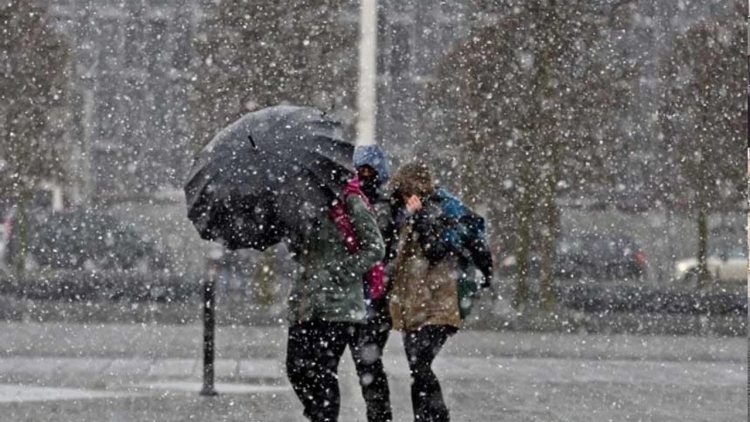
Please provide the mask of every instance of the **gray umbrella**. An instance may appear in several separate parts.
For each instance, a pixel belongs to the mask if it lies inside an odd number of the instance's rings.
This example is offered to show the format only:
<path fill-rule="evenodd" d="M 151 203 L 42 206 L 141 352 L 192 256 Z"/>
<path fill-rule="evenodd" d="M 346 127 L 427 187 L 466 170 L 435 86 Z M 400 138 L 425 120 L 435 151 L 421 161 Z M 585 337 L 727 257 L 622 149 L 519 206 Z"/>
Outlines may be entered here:
<path fill-rule="evenodd" d="M 202 238 L 220 242 L 230 249 L 251 248 L 262 250 L 289 236 L 293 236 L 319 220 L 353 175 L 352 160 L 354 145 L 344 139 L 343 131 L 340 123 L 315 108 L 291 106 L 274 106 L 247 114 L 217 134 L 197 157 L 185 187 L 188 217 L 194 224 Z"/>

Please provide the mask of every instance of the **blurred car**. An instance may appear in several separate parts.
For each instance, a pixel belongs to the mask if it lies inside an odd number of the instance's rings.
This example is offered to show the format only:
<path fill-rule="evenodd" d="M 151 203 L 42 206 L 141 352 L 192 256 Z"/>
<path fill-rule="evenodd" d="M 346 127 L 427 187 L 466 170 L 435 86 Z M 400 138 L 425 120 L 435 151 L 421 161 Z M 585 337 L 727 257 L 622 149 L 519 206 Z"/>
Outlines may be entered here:
<path fill-rule="evenodd" d="M 55 213 L 41 221 L 30 219 L 27 231 L 25 266 L 28 271 L 47 270 L 84 270 L 93 271 L 116 270 L 132 270 L 143 273 L 166 268 L 169 254 L 165 249 L 138 227 L 105 214 L 87 211 L 68 211 Z M 6 256 L 7 262 L 12 266 L 19 257 L 19 240 L 12 220 L 6 223 L 6 228 L 10 233 Z"/>
<path fill-rule="evenodd" d="M 716 241 L 709 241 L 708 249 L 706 258 L 707 268 L 711 278 L 716 281 L 729 282 L 746 283 L 748 279 L 748 265 L 747 246 L 741 241 L 736 242 Z M 697 283 L 698 275 L 698 258 L 691 257 L 679 260 L 675 263 L 673 280 L 692 286 Z"/>
<path fill-rule="evenodd" d="M 557 240 L 556 251 L 555 276 L 566 278 L 574 278 L 589 277 L 599 279 L 641 279 L 645 276 L 647 269 L 644 252 L 635 241 L 625 235 L 619 234 L 596 235 L 590 234 L 578 236 L 564 236 Z M 501 274 L 510 275 L 514 274 L 516 270 L 516 255 L 510 255 L 501 260 L 499 270 Z M 537 251 L 531 251 L 529 259 L 529 272 L 531 276 L 538 276 L 540 270 L 541 256 Z"/>

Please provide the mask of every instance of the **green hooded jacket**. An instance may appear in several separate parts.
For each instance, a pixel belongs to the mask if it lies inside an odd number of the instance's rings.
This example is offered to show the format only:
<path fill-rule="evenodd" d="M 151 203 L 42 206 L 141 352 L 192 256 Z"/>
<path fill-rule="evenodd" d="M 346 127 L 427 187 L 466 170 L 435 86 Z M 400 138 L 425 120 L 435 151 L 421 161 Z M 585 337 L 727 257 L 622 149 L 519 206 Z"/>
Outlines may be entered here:
<path fill-rule="evenodd" d="M 322 320 L 334 322 L 365 322 L 366 310 L 363 274 L 384 257 L 385 247 L 375 217 L 361 198 L 356 195 L 349 195 L 346 201 L 347 211 L 359 243 L 359 250 L 353 254 L 348 253 L 342 234 L 330 218 L 324 218 L 319 225 L 301 237 L 295 244 L 295 258 L 301 266 L 293 283 L 288 303 L 288 319 L 292 324 L 312 320 Z"/>

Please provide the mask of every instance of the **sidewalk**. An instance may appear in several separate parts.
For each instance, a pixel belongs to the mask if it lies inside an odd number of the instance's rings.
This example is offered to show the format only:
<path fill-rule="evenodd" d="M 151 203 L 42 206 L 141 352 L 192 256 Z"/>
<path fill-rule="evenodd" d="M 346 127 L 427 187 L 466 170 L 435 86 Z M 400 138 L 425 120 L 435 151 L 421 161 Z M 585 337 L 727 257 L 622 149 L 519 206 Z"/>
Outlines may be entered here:
<path fill-rule="evenodd" d="M 163 358 L 159 359 L 129 358 L 85 358 L 63 357 L 36 357 L 17 356 L 0 358 L 0 379 L 31 373 L 37 379 L 47 376 L 89 377 L 104 380 L 117 380 L 186 379 L 202 379 L 203 361 L 198 359 Z M 278 359 L 247 359 L 239 360 L 221 359 L 214 362 L 216 379 L 231 379 L 252 382 L 273 382 L 283 379 L 282 367 Z"/>
<path fill-rule="evenodd" d="M 604 360 L 708 361 L 745 362 L 747 350 L 747 337 L 630 335 L 626 334 L 575 334 L 462 330 L 447 343 L 441 355 L 488 357 L 547 358 Z M 139 358 L 155 360 L 161 358 L 197 359 L 202 357 L 203 327 L 198 324 L 184 325 L 140 324 L 100 324 L 0 322 L 0 337 L 3 341 L 0 356 L 86 357 Z M 286 354 L 286 327 L 218 326 L 216 330 L 216 356 L 218 360 L 277 359 Z M 400 332 L 392 331 L 388 344 L 395 348 L 402 348 Z"/>
<path fill-rule="evenodd" d="M 607 309 L 599 309 L 615 294 L 604 286 L 604 292 L 589 304 L 584 306 L 594 308 L 588 311 L 561 306 L 554 314 L 530 307 L 519 313 L 512 308 L 509 299 L 511 295 L 492 303 L 486 295 L 475 304 L 472 314 L 463 322 L 467 329 L 486 331 L 539 332 L 568 334 L 573 333 L 625 334 L 636 335 L 726 336 L 747 337 L 747 311 L 719 314 L 629 311 L 631 312 L 613 312 Z M 133 324 L 192 325 L 201 323 L 203 309 L 201 301 L 196 298 L 190 300 L 173 302 L 90 301 L 84 300 L 36 300 L 0 295 L 0 321 L 59 322 L 86 324 Z M 286 312 L 283 303 L 265 308 L 251 305 L 243 295 L 224 296 L 220 295 L 217 299 L 216 322 L 217 326 L 277 326 L 286 322 Z M 682 309 L 696 304 L 689 297 L 683 302 L 677 301 Z M 639 299 L 655 306 L 661 302 L 652 298 L 647 301 L 645 295 Z M 613 309 L 628 302 L 630 295 L 624 295 Z M 741 302 L 746 303 L 744 294 Z"/>
<path fill-rule="evenodd" d="M 202 378 L 202 326 L 167 326 L 155 324 L 105 325 L 26 323 L 0 323 L 0 337 L 5 342 L 0 354 L 0 413 L 3 421 L 173 421 L 198 420 L 303 422 L 300 406 L 284 375 L 285 327 L 217 327 L 216 389 L 221 395 L 213 398 L 199 397 Z M 463 331 L 450 339 L 434 364 L 454 421 L 557 421 L 588 422 L 636 420 L 647 421 L 734 421 L 746 416 L 747 344 L 746 338 L 576 335 Z M 411 421 L 410 380 L 400 335 L 393 333 L 388 343 L 384 360 L 389 379 L 396 422 Z M 346 351 L 339 370 L 342 399 L 341 421 L 365 422 L 364 407 L 350 354 Z"/>

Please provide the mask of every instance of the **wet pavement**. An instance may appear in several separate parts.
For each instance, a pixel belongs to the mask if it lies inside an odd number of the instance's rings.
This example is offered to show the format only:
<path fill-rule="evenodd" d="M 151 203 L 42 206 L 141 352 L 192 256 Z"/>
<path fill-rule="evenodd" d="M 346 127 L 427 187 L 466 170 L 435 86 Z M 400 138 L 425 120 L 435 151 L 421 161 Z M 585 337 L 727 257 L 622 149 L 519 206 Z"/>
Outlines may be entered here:
<path fill-rule="evenodd" d="M 200 397 L 202 367 L 201 354 L 202 326 L 196 325 L 126 324 L 94 324 L 10 322 L 0 324 L 0 421 L 303 421 L 300 406 L 284 376 L 285 329 L 281 327 L 217 327 L 216 397 Z M 747 419 L 747 338 L 547 334 L 515 332 L 463 331 L 451 338 L 434 364 L 454 421 L 739 421 Z M 394 332 L 388 344 L 385 357 L 396 421 L 412 421 L 409 396 L 410 382 L 400 336 Z M 347 353 L 339 370 L 342 393 L 341 421 L 364 421 L 364 406 L 351 360 Z"/>

